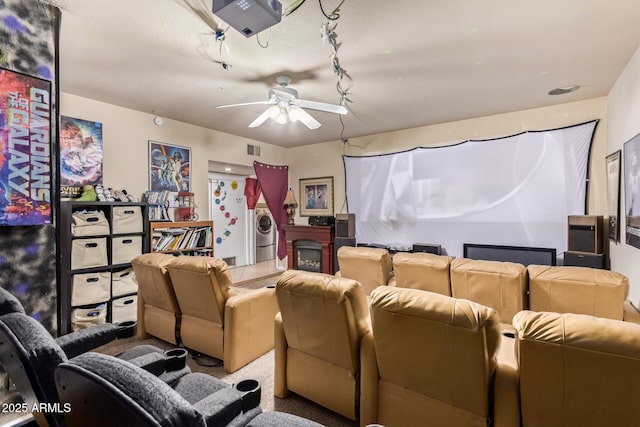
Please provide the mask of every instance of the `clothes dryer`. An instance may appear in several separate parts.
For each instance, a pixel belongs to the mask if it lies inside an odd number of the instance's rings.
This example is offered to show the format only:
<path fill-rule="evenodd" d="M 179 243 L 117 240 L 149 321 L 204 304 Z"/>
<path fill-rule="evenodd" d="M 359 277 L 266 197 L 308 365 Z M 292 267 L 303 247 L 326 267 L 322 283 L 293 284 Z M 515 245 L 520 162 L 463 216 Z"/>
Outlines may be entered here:
<path fill-rule="evenodd" d="M 276 258 L 275 257 L 276 229 L 274 220 L 270 213 L 267 209 L 258 209 L 256 212 L 256 262 L 260 262 Z"/>

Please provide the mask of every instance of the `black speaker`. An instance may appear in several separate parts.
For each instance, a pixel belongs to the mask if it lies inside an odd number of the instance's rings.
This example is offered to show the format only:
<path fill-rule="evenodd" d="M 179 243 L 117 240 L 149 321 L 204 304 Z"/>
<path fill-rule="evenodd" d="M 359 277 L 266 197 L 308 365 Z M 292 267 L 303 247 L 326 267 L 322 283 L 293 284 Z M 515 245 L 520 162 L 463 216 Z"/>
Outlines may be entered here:
<path fill-rule="evenodd" d="M 340 247 L 345 246 L 349 246 L 356 247 L 356 239 L 354 238 L 334 237 L 334 271 L 339 271 L 339 266 L 337 254 Z"/>
<path fill-rule="evenodd" d="M 441 255 L 441 245 L 431 244 L 424 244 L 420 243 L 418 244 L 413 244 L 412 248 L 412 252 L 423 252 L 430 253 L 438 255 Z"/>
<path fill-rule="evenodd" d="M 336 237 L 355 238 L 355 214 L 336 214 Z"/>
<path fill-rule="evenodd" d="M 604 223 L 603 216 L 591 216 L 586 215 L 582 216 L 568 216 L 568 250 L 571 252 L 581 252 L 598 254 L 603 252 L 603 238 L 604 234 L 603 227 Z"/>
<path fill-rule="evenodd" d="M 606 257 L 604 253 L 596 254 L 589 253 L 583 252 L 574 252 L 568 251 L 564 253 L 564 266 L 575 266 L 596 268 L 601 269 L 607 269 Z"/>

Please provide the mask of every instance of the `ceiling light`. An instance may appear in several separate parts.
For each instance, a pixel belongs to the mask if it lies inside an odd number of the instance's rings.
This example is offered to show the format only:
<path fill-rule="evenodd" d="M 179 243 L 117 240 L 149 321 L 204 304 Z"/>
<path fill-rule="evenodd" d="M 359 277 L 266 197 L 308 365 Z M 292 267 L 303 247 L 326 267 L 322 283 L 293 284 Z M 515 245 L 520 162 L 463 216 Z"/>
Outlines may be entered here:
<path fill-rule="evenodd" d="M 288 111 L 288 116 L 291 121 L 294 122 L 298 121 L 300 117 L 300 111 L 296 108 L 290 108 Z"/>
<path fill-rule="evenodd" d="M 549 95 L 560 95 L 570 93 L 578 90 L 581 87 L 578 85 L 570 85 L 572 86 L 568 86 L 556 88 L 548 92 Z"/>
<path fill-rule="evenodd" d="M 269 113 L 268 113 L 270 118 L 274 120 L 278 117 L 281 112 L 281 109 L 279 105 L 273 105 L 267 109 Z"/>
<path fill-rule="evenodd" d="M 281 110 L 275 120 L 277 124 L 285 124 L 287 121 L 287 115 L 285 110 Z"/>

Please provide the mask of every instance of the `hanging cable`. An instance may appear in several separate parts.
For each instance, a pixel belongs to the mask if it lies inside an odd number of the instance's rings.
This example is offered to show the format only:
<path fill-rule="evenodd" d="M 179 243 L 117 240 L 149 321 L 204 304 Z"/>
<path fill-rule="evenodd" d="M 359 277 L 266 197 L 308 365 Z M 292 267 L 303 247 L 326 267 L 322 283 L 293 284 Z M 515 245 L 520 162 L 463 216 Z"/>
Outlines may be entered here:
<path fill-rule="evenodd" d="M 260 33 L 256 34 L 256 39 L 259 46 L 264 49 L 268 48 L 269 43 L 271 34 L 271 26 L 268 30 L 267 40 L 265 45 L 264 45 L 260 42 L 259 37 Z"/>
<path fill-rule="evenodd" d="M 322 4 L 322 0 L 318 0 L 321 11 L 326 18 L 330 20 L 336 20 L 340 18 L 340 17 L 339 13 L 338 13 L 341 6 L 344 2 L 346 0 L 342 0 L 338 6 L 329 14 L 326 13 L 324 9 Z"/>
<path fill-rule="evenodd" d="M 282 15 L 285 16 L 287 16 L 291 14 L 297 10 L 306 0 L 297 0 L 289 6 L 283 13 Z"/>

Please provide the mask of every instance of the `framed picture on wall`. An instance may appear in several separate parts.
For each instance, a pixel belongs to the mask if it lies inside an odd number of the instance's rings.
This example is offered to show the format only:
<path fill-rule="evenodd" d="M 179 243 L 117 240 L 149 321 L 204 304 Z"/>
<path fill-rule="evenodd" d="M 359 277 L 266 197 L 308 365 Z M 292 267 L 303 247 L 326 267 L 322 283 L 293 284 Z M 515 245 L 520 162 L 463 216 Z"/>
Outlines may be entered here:
<path fill-rule="evenodd" d="M 608 231 L 609 239 L 617 243 L 619 242 L 620 234 L 619 225 L 620 209 L 620 205 L 619 201 L 620 197 L 620 183 L 621 161 L 621 150 L 619 150 L 606 157 L 607 183 L 607 200 L 609 224 Z"/>
<path fill-rule="evenodd" d="M 83 185 L 93 185 L 102 184 L 103 178 L 103 132 L 102 123 L 64 116 L 60 116 L 60 152 L 59 156 L 60 162 L 60 194 L 62 198 L 76 198 L 80 196 Z"/>
<path fill-rule="evenodd" d="M 38 78 L 6 69 L 0 67 L 0 226 L 18 226 L 50 224 L 52 211 L 51 206 L 52 199 L 51 176 L 51 82 Z"/>
<path fill-rule="evenodd" d="M 190 148 L 178 146 L 149 140 L 149 190 L 154 191 L 168 191 L 172 194 L 169 198 L 170 206 L 174 207 L 177 206 L 177 193 L 181 191 L 191 192 L 191 170 L 190 166 L 191 152 Z"/>
<path fill-rule="evenodd" d="M 299 180 L 300 188 L 300 216 L 333 216 L 334 212 L 333 199 L 333 177 L 322 177 L 320 178 L 307 178 Z"/>
<path fill-rule="evenodd" d="M 626 243 L 640 249 L 640 134 L 625 143 L 623 148 L 624 160 L 625 211 L 626 227 L 625 231 Z"/>

